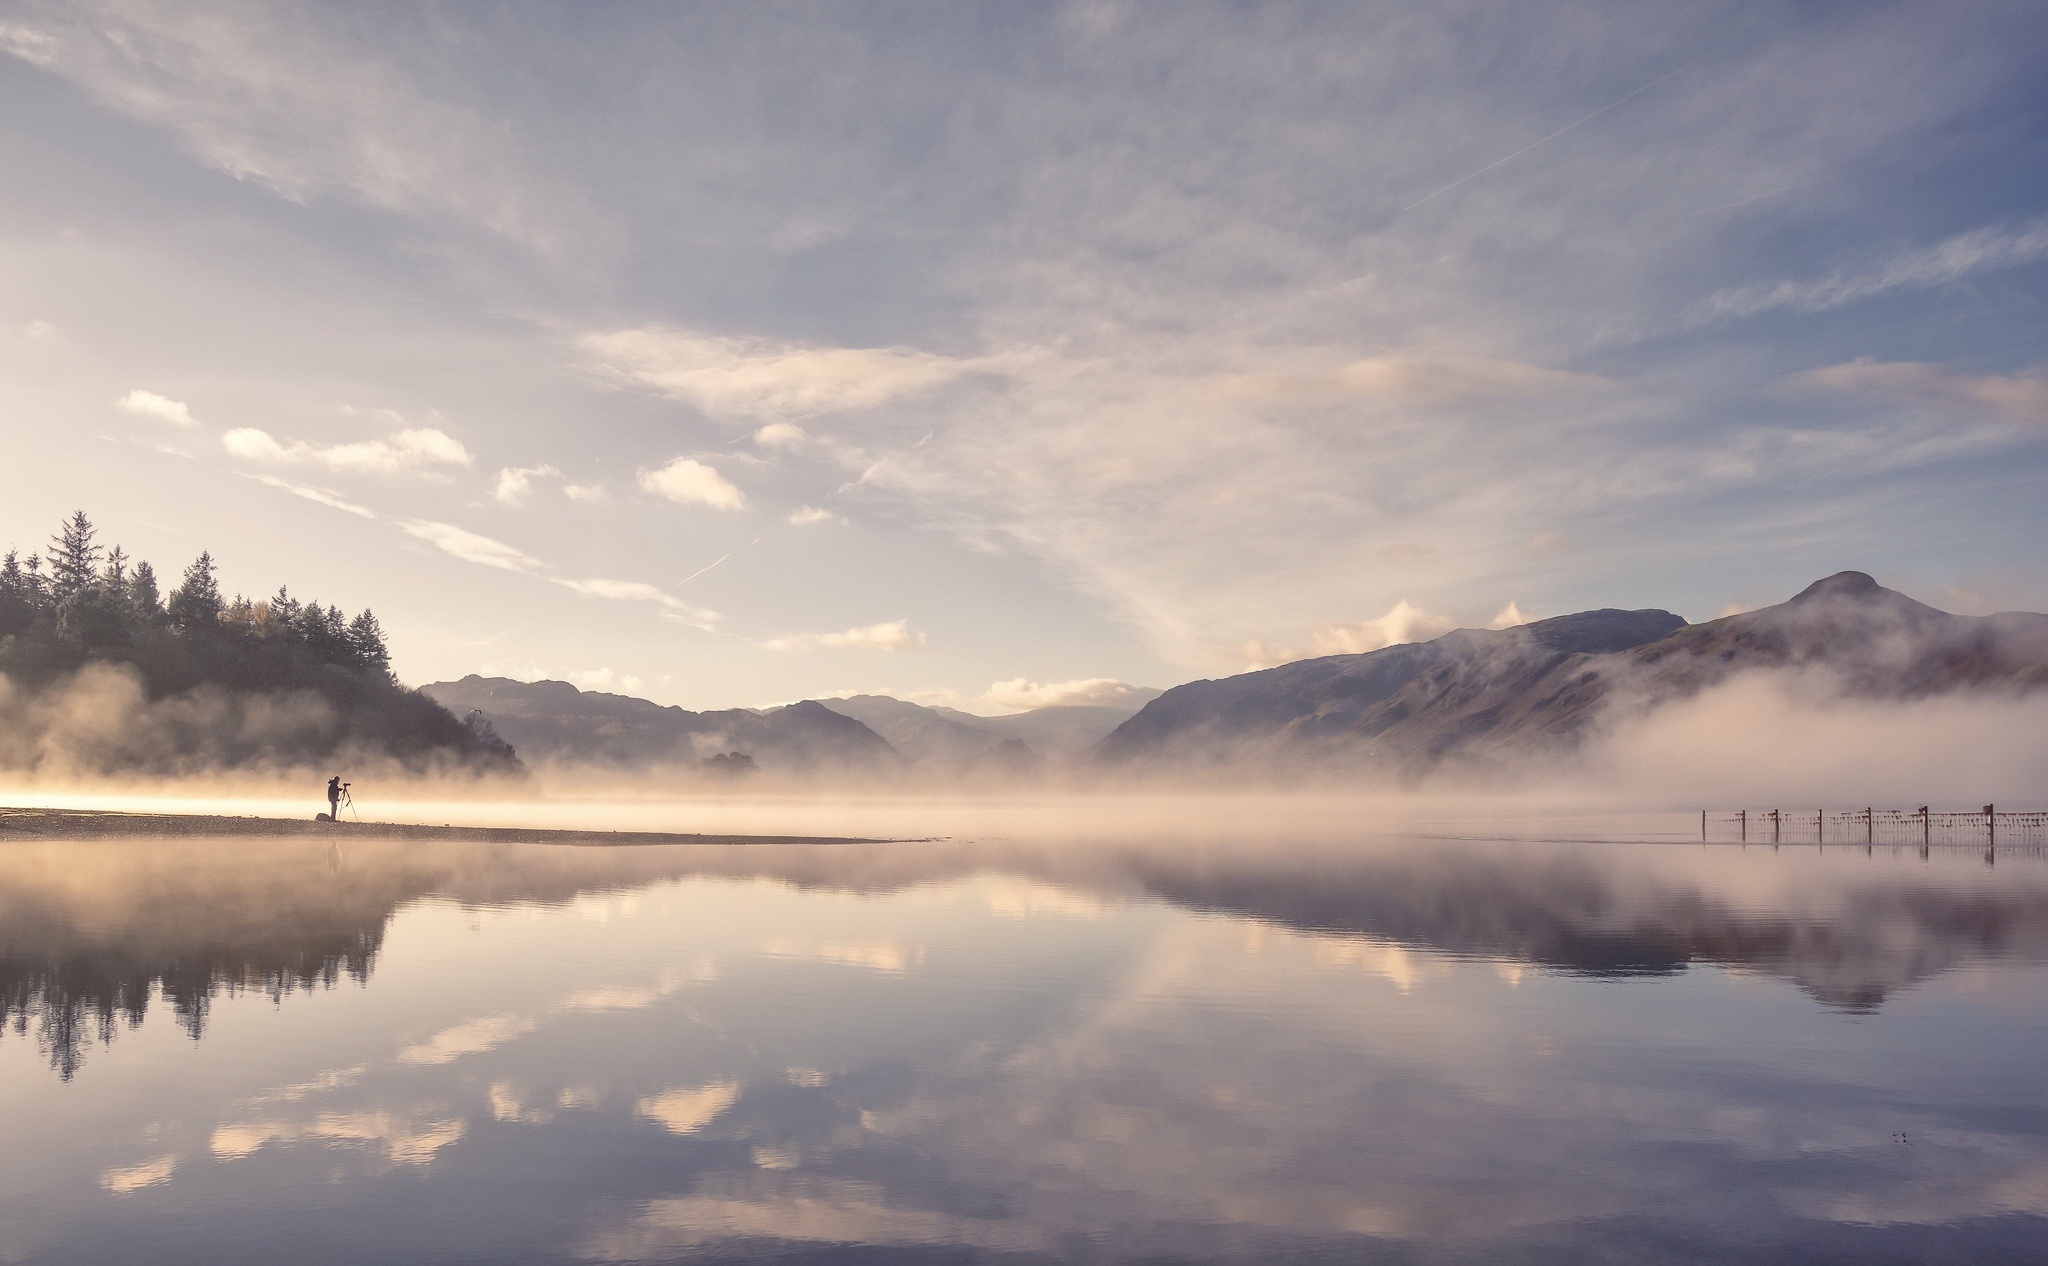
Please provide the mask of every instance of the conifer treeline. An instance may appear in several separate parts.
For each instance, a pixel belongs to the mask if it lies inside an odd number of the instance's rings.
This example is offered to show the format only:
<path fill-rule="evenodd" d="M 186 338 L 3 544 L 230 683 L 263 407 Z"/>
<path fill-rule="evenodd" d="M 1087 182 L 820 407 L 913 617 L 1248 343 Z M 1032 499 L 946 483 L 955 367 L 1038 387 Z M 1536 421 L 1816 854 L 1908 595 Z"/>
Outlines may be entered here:
<path fill-rule="evenodd" d="M 211 553 L 201 553 L 166 596 L 150 563 L 133 559 L 120 545 L 104 548 L 89 517 L 80 510 L 63 523 L 45 551 L 24 558 L 13 548 L 0 558 L 0 674 L 31 692 L 58 682 L 91 663 L 123 664 L 137 676 L 148 700 L 157 700 L 207 688 L 243 694 L 299 690 L 320 694 L 340 717 L 328 738 L 267 755 L 278 760 L 310 759 L 343 749 L 393 757 L 414 765 L 438 752 L 468 763 L 516 769 L 511 749 L 483 727 L 461 723 L 436 703 L 396 682 L 383 630 L 369 609 L 350 618 L 337 607 L 294 599 L 283 586 L 270 599 L 224 598 Z M 229 756 L 230 764 L 261 757 L 257 753 Z"/>
<path fill-rule="evenodd" d="M 326 665 L 392 681 L 388 648 L 376 617 L 367 608 L 350 621 L 339 608 L 293 599 L 284 586 L 269 600 L 223 599 L 210 553 L 200 554 L 165 600 L 151 564 L 133 560 L 120 545 L 102 549 L 89 517 L 82 510 L 64 521 L 46 554 L 23 559 L 11 548 L 0 561 L 0 638 L 14 638 L 0 662 L 34 679 L 102 657 L 135 661 L 155 685 L 176 689 L 176 680 L 157 680 L 156 668 L 178 678 L 176 659 L 219 660 L 221 650 L 275 659 L 260 676 L 295 678 L 305 666 Z M 283 679 L 246 684 L 288 684 Z"/>

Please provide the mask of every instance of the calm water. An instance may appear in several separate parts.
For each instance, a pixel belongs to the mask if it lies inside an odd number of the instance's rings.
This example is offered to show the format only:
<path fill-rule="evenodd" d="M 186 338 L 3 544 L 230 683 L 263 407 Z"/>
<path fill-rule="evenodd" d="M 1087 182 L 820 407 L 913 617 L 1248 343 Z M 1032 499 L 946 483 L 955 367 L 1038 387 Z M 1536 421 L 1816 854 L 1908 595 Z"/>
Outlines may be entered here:
<path fill-rule="evenodd" d="M 1980 1262 L 2048 1260 L 2048 865 L 2037 854 L 1751 847 L 1424 838 L 1351 841 L 1128 840 L 1091 846 L 957 841 L 829 848 L 595 849 L 241 841 L 0 845 L 0 1138 L 0 1260 L 25 1262 L 1124 1261 Z"/>

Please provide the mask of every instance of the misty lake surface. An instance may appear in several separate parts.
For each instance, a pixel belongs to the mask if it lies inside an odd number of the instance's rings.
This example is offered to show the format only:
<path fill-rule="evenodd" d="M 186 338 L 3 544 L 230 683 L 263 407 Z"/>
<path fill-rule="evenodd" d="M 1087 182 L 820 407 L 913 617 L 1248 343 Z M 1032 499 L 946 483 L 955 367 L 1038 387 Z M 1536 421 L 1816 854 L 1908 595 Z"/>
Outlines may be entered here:
<path fill-rule="evenodd" d="M 267 840 L 0 843 L 0 1138 L 0 1261 L 44 1263 L 501 1262 L 2036 1262 L 2048 1260 L 2048 866 L 2039 851 L 1685 844 L 1676 818 L 1663 838 L 1567 840 L 1511 831 L 1373 838 L 942 839 L 878 845 L 612 848 Z"/>

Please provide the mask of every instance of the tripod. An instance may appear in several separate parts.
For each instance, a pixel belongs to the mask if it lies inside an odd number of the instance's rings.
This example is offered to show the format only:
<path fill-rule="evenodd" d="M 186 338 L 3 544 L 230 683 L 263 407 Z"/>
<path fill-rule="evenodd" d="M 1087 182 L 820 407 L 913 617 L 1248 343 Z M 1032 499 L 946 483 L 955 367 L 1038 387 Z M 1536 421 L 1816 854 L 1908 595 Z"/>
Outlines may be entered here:
<path fill-rule="evenodd" d="M 344 784 L 340 792 L 340 799 L 335 817 L 338 822 L 338 807 L 345 807 L 349 808 L 353 817 L 359 822 L 360 818 L 354 802 L 348 785 Z"/>

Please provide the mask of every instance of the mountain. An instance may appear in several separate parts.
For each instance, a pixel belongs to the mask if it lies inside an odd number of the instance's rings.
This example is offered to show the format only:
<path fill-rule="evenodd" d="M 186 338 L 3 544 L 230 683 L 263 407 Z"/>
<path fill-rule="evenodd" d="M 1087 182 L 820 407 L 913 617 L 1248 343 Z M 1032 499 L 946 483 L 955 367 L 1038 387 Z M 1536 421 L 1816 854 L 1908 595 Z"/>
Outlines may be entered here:
<path fill-rule="evenodd" d="M 1557 745 L 1575 742 L 1603 712 L 1616 708 L 1643 711 L 1696 695 L 1743 672 L 1772 671 L 1817 674 L 1842 694 L 1869 699 L 1910 699 L 1961 691 L 2019 694 L 2048 685 L 2048 615 L 2014 611 L 1979 617 L 1951 614 L 1888 589 L 1862 572 L 1842 572 L 1816 582 L 1784 603 L 1691 626 L 1617 656 L 1562 666 L 1528 691 L 1524 705 L 1497 727 L 1491 741 L 1512 746 Z"/>
<path fill-rule="evenodd" d="M 738 751 L 763 770 L 792 776 L 835 773 L 884 774 L 899 772 L 906 762 L 886 741 L 860 722 L 809 700 L 762 712 L 737 709 L 698 713 L 629 696 L 583 691 L 564 681 L 527 682 L 471 675 L 455 682 L 432 683 L 420 689 L 425 695 L 461 715 L 477 711 L 531 762 L 632 769 L 660 766 L 700 768 L 705 772 L 732 772 L 732 762 L 706 765 L 712 758 Z"/>
<path fill-rule="evenodd" d="M 1001 717 L 984 717 L 949 708 L 923 706 L 879 694 L 820 700 L 826 707 L 863 722 L 913 762 L 938 768 L 960 768 L 992 759 L 1008 769 L 1034 758 L 1065 760 L 1089 749 L 1161 692 L 1134 689 L 1130 705 L 1057 705 Z"/>
<path fill-rule="evenodd" d="M 1164 692 L 1098 744 L 1093 753 L 1105 765 L 1268 766 L 1275 770 L 1363 762 L 1404 768 L 1487 723 L 1498 698 L 1526 688 L 1566 661 L 1622 651 L 1662 637 L 1686 625 L 1678 615 L 1658 610 L 1625 611 L 1608 609 L 1552 618 L 1504 630 L 1457 630 L 1429 642 L 1404 644 L 1361 654 L 1310 659 L 1222 679 L 1193 682 Z"/>
<path fill-rule="evenodd" d="M 1843 693 L 1874 698 L 1907 698 L 1966 689 L 2016 692 L 2048 685 L 2048 616 L 2015 612 L 1983 617 L 1954 616 L 1884 588 L 1864 573 L 1844 572 L 1817 582 L 1783 604 L 1692 626 L 1663 611 L 1592 611 L 1499 631 L 1459 630 L 1432 641 L 1306 661 L 1169 690 L 1096 746 L 1094 755 L 1109 768 L 1235 766 L 1272 772 L 1377 769 L 1411 779 L 1449 761 L 1483 766 L 1526 757 L 1566 755 L 1580 747 L 1600 720 L 1618 712 L 1642 712 L 1693 695 L 1747 671 L 1821 672 Z"/>

